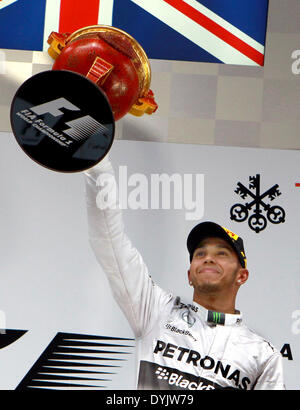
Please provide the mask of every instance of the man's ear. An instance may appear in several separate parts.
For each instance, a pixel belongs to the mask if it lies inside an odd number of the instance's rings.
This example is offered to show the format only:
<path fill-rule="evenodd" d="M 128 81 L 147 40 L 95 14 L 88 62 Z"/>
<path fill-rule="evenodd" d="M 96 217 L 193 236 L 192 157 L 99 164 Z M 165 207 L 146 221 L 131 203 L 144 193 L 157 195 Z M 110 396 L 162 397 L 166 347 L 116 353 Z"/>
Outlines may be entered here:
<path fill-rule="evenodd" d="M 239 286 L 245 283 L 248 279 L 249 275 L 249 271 L 245 268 L 241 268 L 238 272 L 237 277 L 237 283 Z"/>
<path fill-rule="evenodd" d="M 190 270 L 187 271 L 188 275 L 188 279 L 189 285 L 193 285 L 192 284 L 190 277 Z"/>

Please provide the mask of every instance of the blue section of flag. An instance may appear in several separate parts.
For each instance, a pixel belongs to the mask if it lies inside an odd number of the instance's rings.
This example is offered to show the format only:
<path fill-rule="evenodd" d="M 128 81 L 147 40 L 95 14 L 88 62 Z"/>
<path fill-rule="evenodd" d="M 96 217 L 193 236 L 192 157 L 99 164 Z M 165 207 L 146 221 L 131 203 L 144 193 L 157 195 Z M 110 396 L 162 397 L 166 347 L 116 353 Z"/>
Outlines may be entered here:
<path fill-rule="evenodd" d="M 187 61 L 196 61 L 218 63 L 222 62 L 183 36 L 163 22 L 129 0 L 115 0 L 114 4 L 112 25 L 125 31 L 137 40 L 144 49 L 148 57 L 154 59 L 176 60 Z"/>
<path fill-rule="evenodd" d="M 262 44 L 265 45 L 266 30 L 269 0 L 195 0 L 199 3 L 203 5 L 246 34 Z"/>
<path fill-rule="evenodd" d="M 18 1 L 0 10 L 0 48 L 8 49 L 31 50 L 41 51 L 43 48 L 43 43 L 44 25 L 46 0 L 18 0 Z"/>

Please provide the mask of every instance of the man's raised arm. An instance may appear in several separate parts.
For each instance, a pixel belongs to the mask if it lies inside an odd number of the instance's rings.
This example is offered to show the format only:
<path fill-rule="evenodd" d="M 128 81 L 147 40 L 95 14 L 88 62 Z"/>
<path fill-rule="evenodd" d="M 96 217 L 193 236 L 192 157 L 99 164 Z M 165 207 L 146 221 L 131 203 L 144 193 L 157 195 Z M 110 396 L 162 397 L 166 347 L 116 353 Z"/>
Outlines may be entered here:
<path fill-rule="evenodd" d="M 160 311 L 159 306 L 169 302 L 171 296 L 155 285 L 148 274 L 148 270 L 140 254 L 132 245 L 124 231 L 124 226 L 121 209 L 119 208 L 116 182 L 113 167 L 107 155 L 98 165 L 85 172 L 89 234 L 90 243 L 97 259 L 107 276 L 114 296 L 127 318 L 134 332 L 136 337 L 140 337 L 155 320 L 155 313 Z"/>

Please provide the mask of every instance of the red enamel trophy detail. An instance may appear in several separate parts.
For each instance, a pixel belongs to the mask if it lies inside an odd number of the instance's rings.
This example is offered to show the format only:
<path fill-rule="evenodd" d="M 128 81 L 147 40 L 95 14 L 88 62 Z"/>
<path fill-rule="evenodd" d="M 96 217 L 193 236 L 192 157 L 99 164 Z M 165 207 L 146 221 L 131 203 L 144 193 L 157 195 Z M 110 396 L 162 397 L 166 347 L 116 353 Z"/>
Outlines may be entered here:
<path fill-rule="evenodd" d="M 155 101 L 153 92 L 150 90 L 151 74 L 150 64 L 144 50 L 135 39 L 122 30 L 109 26 L 89 26 L 72 33 L 61 33 L 52 32 L 47 40 L 50 45 L 48 51 L 49 55 L 54 59 L 53 70 L 67 70 L 76 72 L 88 78 L 98 85 L 105 93 L 111 106 L 116 121 L 128 113 L 138 116 L 154 113 L 159 108 Z"/>

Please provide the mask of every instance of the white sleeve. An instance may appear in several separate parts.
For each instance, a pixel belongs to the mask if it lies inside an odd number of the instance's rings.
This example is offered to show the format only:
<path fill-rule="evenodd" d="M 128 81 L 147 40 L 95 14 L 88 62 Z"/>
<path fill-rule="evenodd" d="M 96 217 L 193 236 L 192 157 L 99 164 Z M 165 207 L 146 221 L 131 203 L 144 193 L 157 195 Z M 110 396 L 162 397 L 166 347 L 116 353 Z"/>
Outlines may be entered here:
<path fill-rule="evenodd" d="M 267 363 L 262 373 L 258 379 L 255 385 L 254 390 L 285 390 L 285 387 L 283 373 L 282 356 L 277 350 L 271 357 Z"/>
<path fill-rule="evenodd" d="M 162 306 L 167 304 L 171 300 L 171 296 L 154 284 L 149 275 L 148 270 L 140 254 L 133 246 L 125 233 L 121 209 L 119 208 L 116 190 L 117 186 L 113 169 L 107 155 L 98 165 L 85 172 L 87 210 L 88 218 L 89 240 L 96 257 L 108 278 L 114 296 L 127 318 L 136 337 L 142 336 L 156 319 L 160 313 Z"/>

